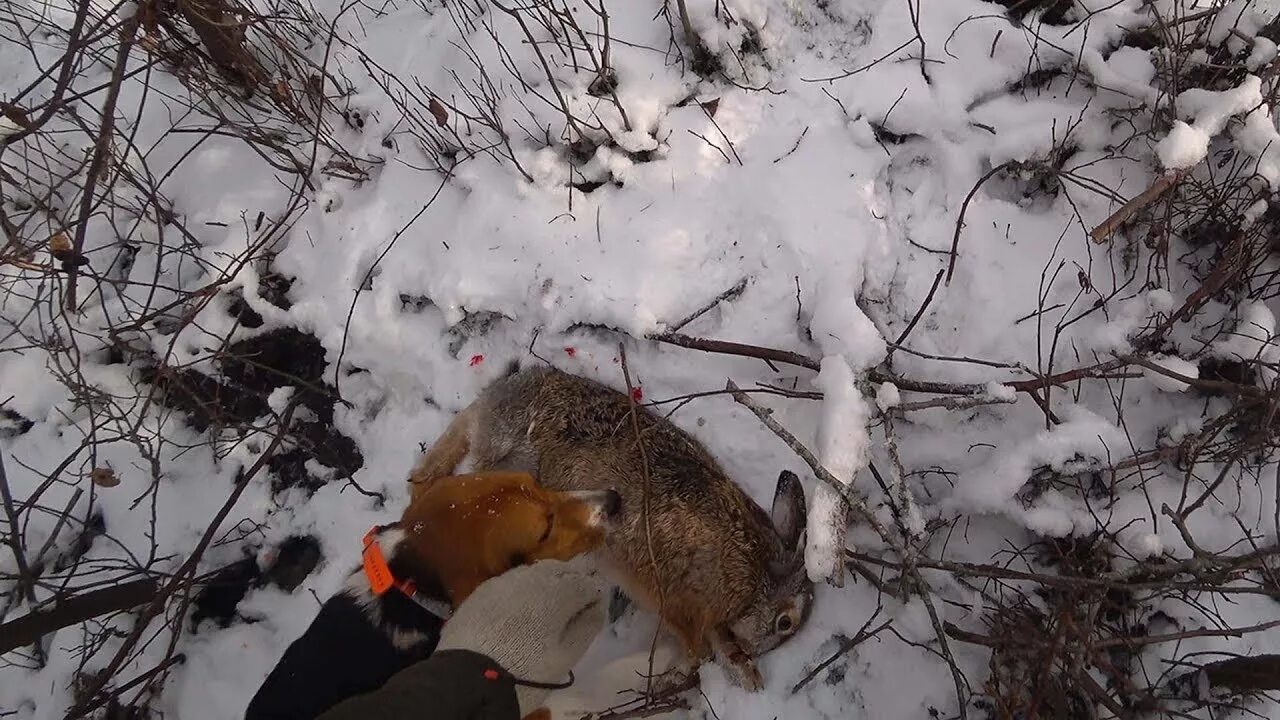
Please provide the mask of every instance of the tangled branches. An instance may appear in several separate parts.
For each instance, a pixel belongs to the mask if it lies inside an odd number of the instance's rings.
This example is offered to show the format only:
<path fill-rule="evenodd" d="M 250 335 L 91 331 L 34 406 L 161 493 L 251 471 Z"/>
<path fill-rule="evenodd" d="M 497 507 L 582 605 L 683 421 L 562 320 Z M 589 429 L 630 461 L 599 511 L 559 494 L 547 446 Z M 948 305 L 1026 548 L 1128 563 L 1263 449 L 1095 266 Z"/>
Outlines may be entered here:
<path fill-rule="evenodd" d="M 38 670 L 67 643 L 77 666 L 66 717 L 144 710 L 184 655 L 178 651 L 190 610 L 231 550 L 259 532 L 252 522 L 229 523 L 244 492 L 324 454 L 315 445 L 336 448 L 323 429 L 332 423 L 333 402 L 314 373 L 288 374 L 288 364 L 266 355 L 270 342 L 234 339 L 240 328 L 263 326 L 261 313 L 287 300 L 271 290 L 270 253 L 307 207 L 321 178 L 364 181 L 376 163 L 345 151 L 335 128 L 349 87 L 327 52 L 334 28 L 307 6 L 287 2 L 253 10 L 231 2 L 50 5 L 42 15 L 18 2 L 4 40 L 32 54 L 34 74 L 0 105 L 7 123 L 0 134 L 0 293 L 0 351 L 29 359 L 26 370 L 66 395 L 52 411 L 62 429 L 41 454 L 3 457 L 4 540 L 13 560 L 0 574 L 6 664 Z M 212 149 L 241 156 L 239 162 L 261 162 L 283 190 L 257 208 L 211 215 L 188 190 L 193 177 L 217 175 L 201 154 Z M 204 453 L 228 482 L 189 548 L 168 521 L 181 484 L 181 458 Z M 35 425 L 5 401 L 6 438 L 24 435 Z M 262 295 L 242 289 L 247 276 Z M 300 406 L 309 418 L 293 422 Z"/>

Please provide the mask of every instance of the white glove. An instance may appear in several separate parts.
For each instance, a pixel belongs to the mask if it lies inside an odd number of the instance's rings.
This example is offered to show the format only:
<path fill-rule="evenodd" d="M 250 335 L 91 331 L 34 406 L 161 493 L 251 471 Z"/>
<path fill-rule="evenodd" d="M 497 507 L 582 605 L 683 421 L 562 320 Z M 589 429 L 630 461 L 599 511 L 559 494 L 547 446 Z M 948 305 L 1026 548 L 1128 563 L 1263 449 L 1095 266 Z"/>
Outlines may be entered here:
<path fill-rule="evenodd" d="M 603 585 L 590 558 L 580 557 L 568 562 L 545 560 L 512 569 L 481 584 L 455 611 L 443 627 L 438 649 L 468 649 L 488 656 L 519 680 L 554 684 L 567 682 L 572 669 L 580 660 L 604 625 L 607 600 Z M 517 695 L 522 717 L 542 707 L 551 690 L 517 685 Z"/>

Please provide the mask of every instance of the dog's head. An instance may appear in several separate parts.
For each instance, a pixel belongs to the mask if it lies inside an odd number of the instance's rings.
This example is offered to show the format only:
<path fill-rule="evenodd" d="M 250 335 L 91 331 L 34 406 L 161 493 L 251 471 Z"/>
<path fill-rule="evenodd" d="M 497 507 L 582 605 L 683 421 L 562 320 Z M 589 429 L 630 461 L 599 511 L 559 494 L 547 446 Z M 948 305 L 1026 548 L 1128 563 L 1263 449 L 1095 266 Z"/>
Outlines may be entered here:
<path fill-rule="evenodd" d="M 455 606 L 463 601 L 480 583 L 509 569 L 544 559 L 566 560 L 599 547 L 620 507 L 620 496 L 613 491 L 562 492 L 543 488 L 527 473 L 486 472 L 439 479 L 418 495 L 405 511 L 398 526 L 406 533 L 401 548 L 425 562 L 437 574 Z"/>

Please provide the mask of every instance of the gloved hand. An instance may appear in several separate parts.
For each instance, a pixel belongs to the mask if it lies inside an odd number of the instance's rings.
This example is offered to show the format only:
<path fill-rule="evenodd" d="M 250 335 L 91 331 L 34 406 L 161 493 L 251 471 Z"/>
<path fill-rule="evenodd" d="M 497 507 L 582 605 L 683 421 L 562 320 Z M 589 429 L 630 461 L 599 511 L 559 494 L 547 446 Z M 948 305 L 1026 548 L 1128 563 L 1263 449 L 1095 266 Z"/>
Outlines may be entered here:
<path fill-rule="evenodd" d="M 437 652 L 452 649 L 470 650 L 490 657 L 517 680 L 516 691 L 522 718 L 542 707 L 551 689 L 522 686 L 520 681 L 554 684 L 567 682 L 572 669 L 579 661 L 604 625 L 607 600 L 603 585 L 590 558 L 580 557 L 568 562 L 546 560 L 515 568 L 483 583 L 471 594 L 445 623 Z"/>
<path fill-rule="evenodd" d="M 436 653 L 394 675 L 381 687 L 371 692 L 347 698 L 320 715 L 316 720 L 516 720 L 520 718 L 513 678 L 488 657 L 466 650 L 452 650 Z"/>

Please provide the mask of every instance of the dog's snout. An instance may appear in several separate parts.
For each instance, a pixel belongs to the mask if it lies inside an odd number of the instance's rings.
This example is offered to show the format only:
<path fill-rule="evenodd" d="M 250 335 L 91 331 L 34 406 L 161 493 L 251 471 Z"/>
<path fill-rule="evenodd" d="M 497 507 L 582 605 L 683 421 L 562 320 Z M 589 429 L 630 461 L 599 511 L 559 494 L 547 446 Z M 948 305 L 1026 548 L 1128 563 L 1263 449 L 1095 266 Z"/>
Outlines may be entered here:
<path fill-rule="evenodd" d="M 622 499 L 620 494 L 613 489 L 605 490 L 605 494 L 602 508 L 607 517 L 615 519 L 621 510 L 622 504 Z"/>

